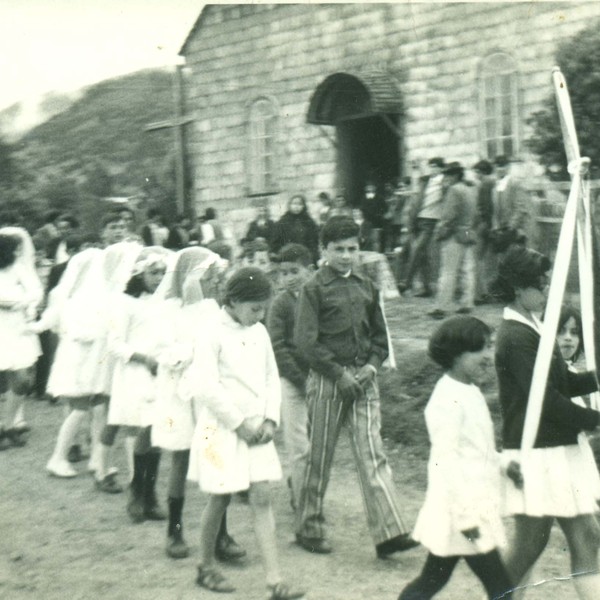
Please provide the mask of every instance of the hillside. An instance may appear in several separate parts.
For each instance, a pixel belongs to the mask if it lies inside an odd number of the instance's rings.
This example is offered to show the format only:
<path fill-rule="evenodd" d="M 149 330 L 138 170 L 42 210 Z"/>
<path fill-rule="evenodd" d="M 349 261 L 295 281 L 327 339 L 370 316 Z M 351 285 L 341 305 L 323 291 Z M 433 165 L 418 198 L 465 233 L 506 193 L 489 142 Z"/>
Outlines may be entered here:
<path fill-rule="evenodd" d="M 144 127 L 151 122 L 168 118 L 173 114 L 172 85 L 172 74 L 162 70 L 145 70 L 128 75 L 104 81 L 87 88 L 81 96 L 66 109 L 29 131 L 19 142 L 17 155 L 26 162 L 28 167 L 62 175 L 81 181 L 90 167 L 100 164 L 111 177 L 115 191 L 136 188 L 142 185 L 146 177 L 151 178 L 165 169 L 165 158 L 171 150 L 171 135 L 168 129 L 149 133 L 144 131 Z"/>

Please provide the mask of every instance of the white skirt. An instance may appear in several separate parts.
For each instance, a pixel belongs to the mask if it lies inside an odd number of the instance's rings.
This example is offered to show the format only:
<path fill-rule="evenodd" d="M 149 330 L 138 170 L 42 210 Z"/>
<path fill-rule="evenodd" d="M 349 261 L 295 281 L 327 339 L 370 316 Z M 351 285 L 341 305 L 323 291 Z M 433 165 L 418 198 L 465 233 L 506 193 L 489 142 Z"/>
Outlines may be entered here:
<path fill-rule="evenodd" d="M 509 515 L 522 514 L 535 517 L 573 517 L 578 515 L 593 514 L 597 512 L 598 471 L 591 455 L 586 453 L 578 443 L 573 445 L 533 449 L 524 460 L 520 450 L 503 450 L 502 461 L 505 466 L 512 460 L 520 464 L 524 482 L 523 490 L 519 490 L 507 476 L 503 475 L 503 490 L 505 513 Z"/>
<path fill-rule="evenodd" d="M 118 360 L 114 371 L 108 415 L 108 423 L 118 425 L 134 427 L 146 427 L 153 424 L 155 393 L 156 395 L 156 383 L 155 379 L 144 365 L 133 363 L 125 363 L 121 360 Z"/>
<path fill-rule="evenodd" d="M 230 494 L 245 490 L 254 482 L 277 481 L 282 478 L 281 466 L 275 446 L 272 441 L 266 444 L 249 446 L 233 431 L 224 428 L 206 411 L 202 411 L 195 431 L 191 449 L 188 479 L 198 482 L 202 492 L 213 494 Z"/>
<path fill-rule="evenodd" d="M 151 433 L 152 445 L 171 451 L 189 450 L 194 432 L 194 420 L 192 403 L 191 399 L 182 399 L 179 392 L 181 373 L 160 368 L 156 380 L 156 398 L 153 404 L 153 415 L 151 420 L 152 428 Z"/>
<path fill-rule="evenodd" d="M 18 311 L 14 311 L 0 310 L 0 371 L 15 371 L 25 369 L 36 363 L 37 359 L 41 353 L 41 348 L 38 336 L 34 333 L 25 332 L 26 321 L 24 315 Z"/>

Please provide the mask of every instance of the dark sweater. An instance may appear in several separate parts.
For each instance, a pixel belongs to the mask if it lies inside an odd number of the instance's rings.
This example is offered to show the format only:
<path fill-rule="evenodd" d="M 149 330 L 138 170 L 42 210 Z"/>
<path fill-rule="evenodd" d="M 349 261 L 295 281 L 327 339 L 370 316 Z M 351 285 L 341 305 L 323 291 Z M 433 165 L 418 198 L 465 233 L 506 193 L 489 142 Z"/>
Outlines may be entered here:
<path fill-rule="evenodd" d="M 267 326 L 274 352 L 280 376 L 288 380 L 300 389 L 304 390 L 309 368 L 307 363 L 298 352 L 293 342 L 295 321 L 298 302 L 298 298 L 288 291 L 283 291 L 274 299 L 267 315 Z"/>
<path fill-rule="evenodd" d="M 508 449 L 520 449 L 521 442 L 532 376 L 540 338 L 537 332 L 525 324 L 512 320 L 503 320 L 497 332 L 495 355 L 496 368 L 499 385 L 499 396 L 503 417 L 503 448 Z M 543 448 L 578 444 L 577 437 L 582 430 L 592 430 L 598 425 L 600 412 L 576 405 L 569 399 L 597 390 L 596 374 L 592 372 L 578 374 L 570 372 L 557 347 L 555 347 L 548 375 L 548 381 L 537 435 L 534 448 Z"/>

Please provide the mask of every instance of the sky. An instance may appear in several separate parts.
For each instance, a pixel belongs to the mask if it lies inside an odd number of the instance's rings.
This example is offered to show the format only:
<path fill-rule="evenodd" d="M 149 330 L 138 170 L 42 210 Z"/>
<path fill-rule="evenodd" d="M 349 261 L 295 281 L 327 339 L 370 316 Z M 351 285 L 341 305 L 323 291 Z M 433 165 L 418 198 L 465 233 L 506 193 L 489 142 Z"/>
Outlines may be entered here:
<path fill-rule="evenodd" d="M 176 64 L 178 52 L 201 10 L 204 3 L 199 0 L 0 0 L 0 110 L 18 101 L 27 102 L 48 91 L 70 91 L 109 78 L 145 68 Z"/>

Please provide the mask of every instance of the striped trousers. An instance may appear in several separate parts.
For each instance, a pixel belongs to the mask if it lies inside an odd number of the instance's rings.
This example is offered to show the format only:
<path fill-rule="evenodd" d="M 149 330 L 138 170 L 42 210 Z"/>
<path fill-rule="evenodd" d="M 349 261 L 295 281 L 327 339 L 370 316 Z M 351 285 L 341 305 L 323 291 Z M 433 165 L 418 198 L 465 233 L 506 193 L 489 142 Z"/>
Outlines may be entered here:
<path fill-rule="evenodd" d="M 409 532 L 402 520 L 397 491 L 393 483 L 391 470 L 384 452 L 380 432 L 381 418 L 378 386 L 375 380 L 366 385 L 360 398 L 353 402 L 343 401 L 334 382 L 311 370 L 307 383 L 308 425 L 310 448 L 304 479 L 296 514 L 296 533 L 309 538 L 325 538 L 323 503 L 329 480 L 335 449 L 341 428 L 345 425 L 348 429 L 369 529 L 375 544 Z M 351 372 L 357 370 L 349 366 Z"/>

